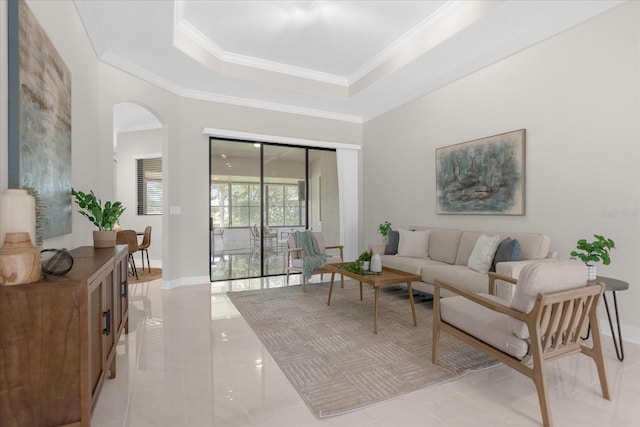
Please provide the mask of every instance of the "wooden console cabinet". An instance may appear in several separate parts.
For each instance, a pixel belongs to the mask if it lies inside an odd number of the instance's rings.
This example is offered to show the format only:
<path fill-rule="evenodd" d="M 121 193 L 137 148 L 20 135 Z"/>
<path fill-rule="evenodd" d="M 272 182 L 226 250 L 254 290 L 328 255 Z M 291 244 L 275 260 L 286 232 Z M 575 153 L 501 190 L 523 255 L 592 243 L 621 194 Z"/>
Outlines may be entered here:
<path fill-rule="evenodd" d="M 69 251 L 74 259 L 73 269 L 64 276 L 47 278 L 37 283 L 13 286 L 0 286 L 0 426 L 23 427 L 51 426 L 64 427 L 90 427 L 91 413 L 97 399 L 102 383 L 106 376 L 115 377 L 116 345 L 122 331 L 128 334 L 128 287 L 127 264 L 128 246 L 118 245 L 114 248 L 95 249 L 91 247 L 82 247 Z"/>

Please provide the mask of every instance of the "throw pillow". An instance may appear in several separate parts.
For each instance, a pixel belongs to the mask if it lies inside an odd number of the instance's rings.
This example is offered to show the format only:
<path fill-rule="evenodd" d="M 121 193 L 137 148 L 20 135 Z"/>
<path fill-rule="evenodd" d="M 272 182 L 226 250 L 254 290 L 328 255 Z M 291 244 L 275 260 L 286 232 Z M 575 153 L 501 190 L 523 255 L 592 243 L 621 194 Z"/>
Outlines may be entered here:
<path fill-rule="evenodd" d="M 429 231 L 417 231 L 399 230 L 399 236 L 398 251 L 397 255 L 416 258 L 428 258 L 428 253 Z"/>
<path fill-rule="evenodd" d="M 510 307 L 524 313 L 529 313 L 533 308 L 538 294 L 555 292 L 587 285 L 587 266 L 581 261 L 577 260 L 556 259 L 534 262 L 525 266 L 519 274 L 518 283 L 515 289 Z M 515 335 L 523 339 L 529 338 L 529 331 L 526 323 L 511 317 L 509 323 L 510 329 Z"/>
<path fill-rule="evenodd" d="M 496 264 L 500 262 L 515 261 L 519 261 L 521 258 L 521 248 L 519 243 L 517 239 L 505 238 L 498 246 L 494 257 L 490 271 L 496 272 Z"/>
<path fill-rule="evenodd" d="M 399 232 L 395 230 L 390 230 L 387 235 L 387 244 L 385 250 L 385 255 L 394 255 L 398 253 L 399 237 Z"/>
<path fill-rule="evenodd" d="M 483 234 L 478 239 L 469 258 L 467 266 L 472 269 L 483 274 L 487 274 L 490 268 L 500 240 L 500 236 L 488 236 Z"/>

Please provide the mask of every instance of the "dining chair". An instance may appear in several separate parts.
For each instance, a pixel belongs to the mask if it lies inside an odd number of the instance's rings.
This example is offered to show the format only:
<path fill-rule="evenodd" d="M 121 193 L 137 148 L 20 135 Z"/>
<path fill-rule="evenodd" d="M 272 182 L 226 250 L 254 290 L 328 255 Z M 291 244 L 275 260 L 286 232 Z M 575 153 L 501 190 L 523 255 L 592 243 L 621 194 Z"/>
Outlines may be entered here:
<path fill-rule="evenodd" d="M 150 264 L 148 252 L 148 248 L 150 247 L 151 241 L 151 236 L 152 226 L 146 226 L 141 244 L 138 247 L 138 251 L 140 251 L 141 255 L 143 271 L 144 273 L 144 259 L 146 254 L 148 270 L 150 274 Z"/>
<path fill-rule="evenodd" d="M 117 244 L 128 244 L 128 256 L 129 264 L 131 268 L 131 274 L 135 276 L 138 281 L 138 276 L 134 258 L 133 254 L 138 251 L 138 241 L 137 234 L 135 230 L 122 230 L 117 232 L 116 239 Z"/>

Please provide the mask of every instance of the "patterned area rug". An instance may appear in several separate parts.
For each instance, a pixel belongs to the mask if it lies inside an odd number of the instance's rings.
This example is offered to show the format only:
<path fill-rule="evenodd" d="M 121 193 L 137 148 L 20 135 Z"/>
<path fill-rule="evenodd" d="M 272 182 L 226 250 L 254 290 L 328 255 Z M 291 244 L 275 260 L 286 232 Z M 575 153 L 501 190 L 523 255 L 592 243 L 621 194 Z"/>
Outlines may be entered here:
<path fill-rule="evenodd" d="M 413 326 L 406 286 L 384 288 L 380 293 L 377 336 L 373 331 L 374 291 L 370 286 L 364 285 L 364 301 L 360 302 L 357 282 L 345 281 L 345 288 L 334 287 L 331 306 L 327 306 L 328 284 L 307 284 L 307 293 L 303 294 L 300 286 L 226 293 L 256 333 L 282 370 L 315 415 L 320 418 L 342 414 L 454 379 L 468 372 L 497 365 L 495 360 L 445 333 L 441 334 L 438 366 L 431 363 L 432 325 L 432 302 L 427 298 L 416 298 L 417 327 Z"/>

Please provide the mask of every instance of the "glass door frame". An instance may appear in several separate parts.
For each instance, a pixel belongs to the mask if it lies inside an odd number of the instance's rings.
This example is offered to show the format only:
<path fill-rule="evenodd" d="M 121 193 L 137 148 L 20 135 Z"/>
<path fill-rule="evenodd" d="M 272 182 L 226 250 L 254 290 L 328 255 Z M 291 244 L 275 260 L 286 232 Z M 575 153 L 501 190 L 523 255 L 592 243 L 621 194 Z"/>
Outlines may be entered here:
<path fill-rule="evenodd" d="M 259 158 L 260 166 L 259 171 L 260 201 L 260 230 L 264 230 L 266 223 L 266 203 L 267 197 L 265 177 L 265 148 L 272 147 L 278 147 L 300 149 L 304 149 L 304 190 L 306 199 L 304 209 L 304 223 L 299 226 L 309 229 L 310 213 L 309 193 L 310 187 L 309 178 L 309 150 L 326 151 L 334 152 L 337 150 L 331 148 L 313 147 L 298 145 L 232 138 L 228 137 L 209 136 L 209 200 L 211 201 L 212 188 L 213 182 L 212 177 L 216 171 L 213 158 L 213 144 L 217 141 L 224 141 L 236 143 L 253 144 L 251 145 L 260 144 L 260 151 Z M 257 276 L 248 276 L 243 278 L 249 278 L 273 276 L 281 275 L 286 273 L 286 253 L 285 256 L 285 261 L 284 271 L 282 272 L 265 275 L 265 240 L 261 232 L 260 247 L 260 274 Z M 226 278 L 218 278 L 214 280 L 212 268 L 213 257 L 215 256 L 214 249 L 214 241 L 215 237 L 212 232 L 212 228 L 210 225 L 210 241 L 209 248 L 210 252 L 209 263 L 210 278 L 212 282 L 214 281 L 240 279 L 242 277 L 232 277 L 231 271 L 229 271 Z M 209 203 L 209 218 L 212 218 L 211 211 L 211 203 Z M 249 220 L 249 228 L 252 227 L 250 219 Z"/>

